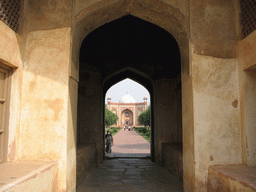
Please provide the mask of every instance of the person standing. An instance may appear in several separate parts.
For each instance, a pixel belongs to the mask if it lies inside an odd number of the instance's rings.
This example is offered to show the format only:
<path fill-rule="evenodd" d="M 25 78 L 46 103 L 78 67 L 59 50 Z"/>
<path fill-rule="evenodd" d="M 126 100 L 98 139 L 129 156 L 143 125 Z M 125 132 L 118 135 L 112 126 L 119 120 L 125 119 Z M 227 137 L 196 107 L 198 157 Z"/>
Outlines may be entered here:
<path fill-rule="evenodd" d="M 106 136 L 105 134 L 106 146 L 106 150 L 107 154 L 111 153 L 111 148 L 113 144 L 113 137 L 108 129 Z"/>

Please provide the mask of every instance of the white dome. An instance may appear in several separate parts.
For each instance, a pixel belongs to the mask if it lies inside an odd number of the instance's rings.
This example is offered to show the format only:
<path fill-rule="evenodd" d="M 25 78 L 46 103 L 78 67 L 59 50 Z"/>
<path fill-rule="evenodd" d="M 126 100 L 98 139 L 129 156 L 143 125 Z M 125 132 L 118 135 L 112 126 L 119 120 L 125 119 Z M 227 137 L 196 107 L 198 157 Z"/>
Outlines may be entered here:
<path fill-rule="evenodd" d="M 136 103 L 134 98 L 128 94 L 125 95 L 121 98 L 119 102 L 122 103 Z"/>

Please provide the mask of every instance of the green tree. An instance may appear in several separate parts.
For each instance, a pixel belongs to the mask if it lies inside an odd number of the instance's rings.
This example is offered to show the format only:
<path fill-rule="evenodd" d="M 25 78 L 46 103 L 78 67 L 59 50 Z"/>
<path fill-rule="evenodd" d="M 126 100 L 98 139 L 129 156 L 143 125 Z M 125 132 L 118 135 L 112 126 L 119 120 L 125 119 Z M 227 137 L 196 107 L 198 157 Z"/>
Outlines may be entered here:
<path fill-rule="evenodd" d="M 143 125 L 147 126 L 149 125 L 150 127 L 151 121 L 151 108 L 149 107 L 148 109 L 140 114 L 138 118 L 140 124 Z"/>
<path fill-rule="evenodd" d="M 105 107 L 105 125 L 108 127 L 116 123 L 118 119 L 118 116 L 114 113 L 109 110 Z"/>

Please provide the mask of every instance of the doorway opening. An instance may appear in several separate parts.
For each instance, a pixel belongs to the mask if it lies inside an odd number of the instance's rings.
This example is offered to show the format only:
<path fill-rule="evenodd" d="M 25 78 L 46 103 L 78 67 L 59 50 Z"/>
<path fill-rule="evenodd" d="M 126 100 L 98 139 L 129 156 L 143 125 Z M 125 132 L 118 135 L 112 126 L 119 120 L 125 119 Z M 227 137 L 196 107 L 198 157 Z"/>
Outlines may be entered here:
<path fill-rule="evenodd" d="M 182 178 L 183 159 L 182 144 L 182 124 L 181 101 L 181 57 L 178 44 L 175 39 L 169 32 L 158 26 L 144 20 L 128 15 L 101 26 L 95 29 L 85 37 L 81 46 L 80 53 L 80 57 L 79 76 L 80 76 L 78 96 L 78 143 L 93 145 L 97 162 L 101 163 L 104 158 L 105 150 L 105 127 L 104 122 L 105 116 L 104 112 L 105 106 L 104 98 L 108 89 L 115 84 L 127 78 L 129 78 L 141 84 L 149 91 L 151 98 L 151 152 L 150 156 L 152 161 L 166 166 L 166 167 L 174 165 L 165 161 L 171 158 L 175 162 L 180 164 L 177 174 Z M 187 63 L 183 58 L 183 66 Z M 177 153 L 177 155 L 170 155 L 173 153 Z M 187 75 L 186 70 L 183 74 Z M 128 120 L 123 123 L 129 123 Z"/>
<path fill-rule="evenodd" d="M 151 128 L 150 126 L 151 124 L 150 95 L 146 88 L 140 84 L 128 78 L 117 83 L 109 88 L 105 95 L 105 117 L 104 121 L 105 125 L 105 150 L 105 158 L 123 158 L 121 157 L 129 158 L 133 157 L 140 158 L 150 158 Z M 108 130 L 114 141 L 106 141 L 109 139 L 107 134 Z M 111 147 L 111 151 L 109 154 L 110 149 Z"/>

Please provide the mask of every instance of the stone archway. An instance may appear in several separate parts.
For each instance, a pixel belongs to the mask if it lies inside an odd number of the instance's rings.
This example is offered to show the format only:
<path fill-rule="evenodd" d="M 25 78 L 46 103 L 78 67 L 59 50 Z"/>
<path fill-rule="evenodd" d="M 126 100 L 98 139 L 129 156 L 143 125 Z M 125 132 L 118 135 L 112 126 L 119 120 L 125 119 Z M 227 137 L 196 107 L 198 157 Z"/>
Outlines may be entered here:
<path fill-rule="evenodd" d="M 153 83 L 149 76 L 143 72 L 140 71 L 131 67 L 126 67 L 120 70 L 119 70 L 105 78 L 103 82 L 104 82 L 103 89 L 103 99 L 106 95 L 106 93 L 109 88 L 113 85 L 127 78 L 129 78 L 139 83 L 147 89 L 150 95 L 151 103 L 154 103 L 154 96 Z M 154 115 L 152 112 L 153 110 L 154 112 L 154 105 L 151 105 L 151 114 L 151 144 L 150 142 L 151 147 L 149 148 L 151 148 L 150 153 L 151 151 L 151 160 L 154 161 L 155 161 L 155 155 L 154 148 L 155 144 L 154 133 L 154 129 L 155 125 L 154 120 Z"/>
<path fill-rule="evenodd" d="M 193 135 L 194 131 L 193 124 L 193 104 L 191 95 L 192 89 L 191 79 L 189 69 L 189 51 L 187 31 L 187 22 L 182 14 L 169 5 L 164 3 L 160 3 L 155 1 L 151 1 L 146 3 L 138 1 L 119 1 L 105 4 L 103 1 L 97 4 L 90 6 L 84 9 L 76 18 L 75 28 L 73 34 L 73 48 L 71 72 L 74 76 L 78 76 L 79 70 L 79 48 L 84 38 L 95 29 L 104 24 L 129 14 L 142 19 L 148 21 L 161 27 L 170 33 L 176 40 L 179 46 L 181 57 L 181 71 L 182 93 L 182 106 L 184 111 L 182 115 L 183 121 L 183 140 L 188 142 L 183 142 L 183 151 L 186 151 L 183 156 L 184 186 L 191 186 L 194 180 L 194 152 Z M 102 112 L 103 103 L 98 102 L 98 100 L 103 100 L 104 92 L 97 91 L 97 96 L 92 99 L 98 107 L 97 114 L 102 114 L 97 118 L 101 119 L 96 126 L 100 126 L 103 122 L 104 116 Z M 154 155 L 157 163 L 162 164 L 162 144 L 165 139 L 158 134 L 158 138 L 155 138 L 154 149 L 155 147 L 158 152 Z M 162 89 L 168 89 L 170 81 L 169 83 L 166 79 L 162 79 L 155 82 L 153 86 L 155 90 Z M 102 144 L 103 139 L 96 139 L 97 161 L 98 163 L 102 162 L 102 157 L 100 153 L 102 150 L 103 142 Z M 156 114 L 160 114 L 162 103 L 156 102 L 154 111 Z M 114 77 L 121 73 L 115 71 L 107 78 L 116 78 Z M 159 121 L 153 122 L 159 126 L 165 126 Z M 95 81 L 101 81 L 100 77 L 96 76 Z M 155 94 L 156 99 L 161 96 L 156 93 Z M 103 82 L 107 80 L 103 78 Z M 164 8 L 165 5 L 168 8 Z"/>

